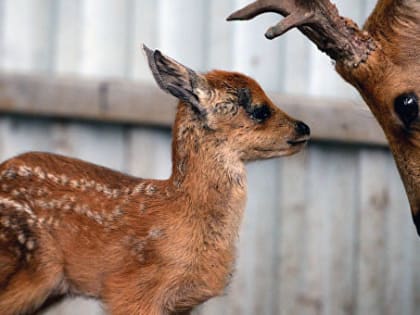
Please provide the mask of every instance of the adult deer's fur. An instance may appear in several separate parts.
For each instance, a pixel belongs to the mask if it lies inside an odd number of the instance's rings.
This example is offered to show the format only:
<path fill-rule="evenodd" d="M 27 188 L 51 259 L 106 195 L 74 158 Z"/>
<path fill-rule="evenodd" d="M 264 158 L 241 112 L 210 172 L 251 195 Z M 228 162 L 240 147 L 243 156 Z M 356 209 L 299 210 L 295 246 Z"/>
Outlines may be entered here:
<path fill-rule="evenodd" d="M 344 79 L 357 88 L 383 129 L 388 140 L 408 196 L 415 225 L 420 236 L 420 122 L 419 109 L 420 87 L 420 0 L 380 0 L 361 31 L 352 20 L 340 16 L 335 6 L 328 0 L 259 0 L 232 14 L 228 19 L 232 20 L 252 18 L 259 14 L 270 11 L 279 13 L 286 18 L 266 32 L 266 36 L 271 39 L 281 35 L 293 27 L 297 27 L 323 51 L 336 61 L 336 69 Z"/>
<path fill-rule="evenodd" d="M 161 88 L 180 99 L 173 131 L 172 174 L 168 181 L 136 178 L 75 159 L 46 153 L 30 153 L 19 156 L 0 164 L 0 315 L 25 314 L 39 308 L 49 297 L 70 294 L 89 296 L 100 299 L 109 313 L 115 315 L 139 314 L 147 315 L 188 313 L 194 306 L 222 293 L 229 281 L 235 259 L 235 244 L 246 200 L 246 177 L 244 162 L 288 155 L 298 152 L 309 138 L 309 127 L 289 117 L 275 106 L 256 82 L 248 77 L 238 73 L 213 71 L 202 76 L 157 51 L 145 49 L 155 80 Z"/>

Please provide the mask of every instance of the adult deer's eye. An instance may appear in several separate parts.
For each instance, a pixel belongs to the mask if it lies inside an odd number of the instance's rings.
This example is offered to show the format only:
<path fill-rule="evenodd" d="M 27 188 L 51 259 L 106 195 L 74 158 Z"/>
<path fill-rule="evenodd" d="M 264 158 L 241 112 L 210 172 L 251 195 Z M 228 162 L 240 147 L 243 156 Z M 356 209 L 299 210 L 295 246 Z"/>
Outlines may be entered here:
<path fill-rule="evenodd" d="M 419 112 L 419 108 L 417 95 L 414 93 L 406 93 L 399 96 L 395 99 L 394 104 L 395 111 L 399 117 L 406 127 L 409 127 L 412 122 L 417 119 Z"/>
<path fill-rule="evenodd" d="M 271 111 L 267 104 L 263 104 L 265 105 L 257 106 L 253 107 L 251 111 L 249 113 L 251 117 L 255 120 L 259 122 L 265 121 L 267 119 L 271 116 Z"/>

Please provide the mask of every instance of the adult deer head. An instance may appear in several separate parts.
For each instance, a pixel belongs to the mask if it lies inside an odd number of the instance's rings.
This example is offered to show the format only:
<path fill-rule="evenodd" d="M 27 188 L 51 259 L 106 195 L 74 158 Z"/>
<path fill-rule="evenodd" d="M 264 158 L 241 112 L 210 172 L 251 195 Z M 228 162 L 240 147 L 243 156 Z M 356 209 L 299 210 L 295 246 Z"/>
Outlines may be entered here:
<path fill-rule="evenodd" d="M 336 62 L 336 70 L 344 79 L 357 88 L 383 129 L 388 140 L 407 193 L 418 234 L 420 235 L 420 123 L 419 108 L 420 86 L 420 0 L 380 0 L 362 30 L 352 20 L 340 16 L 336 7 L 328 0 L 259 0 L 230 15 L 227 20 L 247 20 L 266 12 L 276 12 L 286 17 L 276 25 L 268 29 L 265 35 L 268 39 L 273 39 L 296 27 Z"/>

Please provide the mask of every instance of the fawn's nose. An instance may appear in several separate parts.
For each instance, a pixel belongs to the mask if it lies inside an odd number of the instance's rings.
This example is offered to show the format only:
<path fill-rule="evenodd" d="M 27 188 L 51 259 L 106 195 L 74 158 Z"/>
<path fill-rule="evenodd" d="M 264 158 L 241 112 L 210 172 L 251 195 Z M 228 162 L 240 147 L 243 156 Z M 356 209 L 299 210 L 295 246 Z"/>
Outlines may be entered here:
<path fill-rule="evenodd" d="M 295 124 L 296 131 L 301 135 L 310 135 L 310 130 L 309 126 L 304 123 L 300 121 L 297 121 Z"/>

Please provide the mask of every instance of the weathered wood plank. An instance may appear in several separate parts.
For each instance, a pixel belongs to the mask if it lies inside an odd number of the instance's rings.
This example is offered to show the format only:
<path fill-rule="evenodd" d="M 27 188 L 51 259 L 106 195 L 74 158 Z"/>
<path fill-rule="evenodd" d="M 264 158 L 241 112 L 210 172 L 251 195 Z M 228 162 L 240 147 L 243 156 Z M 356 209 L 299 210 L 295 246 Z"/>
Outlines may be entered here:
<path fill-rule="evenodd" d="M 208 1 L 202 0 L 185 0 L 181 1 L 165 0 L 159 0 L 158 16 L 159 42 L 158 47 L 167 54 L 181 62 L 187 66 L 195 70 L 203 70 L 205 57 L 205 34 L 204 29 L 207 16 L 206 7 Z"/>
<path fill-rule="evenodd" d="M 114 1 L 116 0 L 85 0 L 82 2 L 83 8 L 83 37 L 82 41 L 83 49 L 83 57 L 81 65 L 81 73 L 85 75 L 96 76 L 104 76 L 121 77 L 125 75 L 127 58 L 127 25 L 125 22 L 127 19 L 128 9 L 126 0 Z"/>
<path fill-rule="evenodd" d="M 385 253 L 386 216 L 389 209 L 390 194 L 389 194 L 387 161 L 389 152 L 382 150 L 372 150 L 366 149 L 361 151 L 360 156 L 360 180 L 359 191 L 360 197 L 359 220 L 359 244 L 357 274 L 358 272 L 357 281 L 358 285 L 357 290 L 357 303 L 356 314 L 370 314 L 368 315 L 384 314 L 385 290 L 386 281 L 384 276 L 386 270 Z"/>
<path fill-rule="evenodd" d="M 227 23 L 223 20 L 233 11 L 234 4 L 234 0 L 215 0 L 208 3 L 207 29 L 208 34 L 205 47 L 206 51 L 205 69 L 230 69 L 232 68 L 234 56 L 233 51 L 234 29 L 232 23 Z"/>
<path fill-rule="evenodd" d="M 171 138 L 169 132 L 165 130 L 148 129 L 139 127 L 141 128 L 134 128 L 129 132 L 126 145 L 127 159 L 127 169 L 129 173 L 144 178 L 168 179 L 171 174 L 172 169 L 171 150 Z"/>
<path fill-rule="evenodd" d="M 34 120 L 23 118 L 15 119 L 17 118 L 3 117 L 0 122 L 0 128 L 1 160 L 7 159 L 22 153 L 35 150 L 42 151 L 50 151 L 54 148 L 51 141 L 51 129 L 53 124 L 51 122 L 44 120 Z"/>
<path fill-rule="evenodd" d="M 411 263 L 409 267 L 413 273 L 411 275 L 412 283 L 408 283 L 409 289 L 412 293 L 412 300 L 410 304 L 412 313 L 412 315 L 417 315 L 420 308 L 420 267 L 419 269 L 420 263 L 420 247 L 419 240 L 413 225 L 411 225 L 411 244 L 410 251 L 411 255 L 410 259 Z"/>
<path fill-rule="evenodd" d="M 52 18 L 52 0 L 4 0 L 3 25 L 3 54 L 1 62 L 3 69 L 11 71 L 49 71 L 51 68 L 53 42 L 50 40 L 53 36 L 55 28 L 51 26 Z"/>
<path fill-rule="evenodd" d="M 303 271 L 305 264 L 303 263 L 304 247 L 306 238 L 304 233 L 306 208 L 306 197 L 307 187 L 305 183 L 308 178 L 307 167 L 308 169 L 308 155 L 306 151 L 296 156 L 279 161 L 280 167 L 280 172 L 275 175 L 279 176 L 279 191 L 278 195 L 279 213 L 276 224 L 277 228 L 277 251 L 279 256 L 276 261 L 276 279 L 278 284 L 277 295 L 275 303 L 275 314 L 282 315 L 300 315 L 299 309 Z"/>
<path fill-rule="evenodd" d="M 152 85 L 127 81 L 116 81 L 58 78 L 51 78 L 39 76 L 3 74 L 0 78 L 0 112 L 50 116 L 121 122 L 152 124 L 162 126 L 170 126 L 174 118 L 176 100 Z M 314 139 L 380 144 L 387 144 L 382 131 L 370 113 L 362 115 L 359 110 L 354 108 L 353 103 L 349 101 L 283 95 L 274 93 L 270 95 L 276 104 L 291 115 L 308 123 L 312 128 L 312 134 Z"/>
<path fill-rule="evenodd" d="M 54 51 L 54 72 L 60 74 L 79 74 L 82 66 L 83 52 L 83 48 L 82 44 L 83 38 L 83 8 L 82 4 L 83 0 L 75 0 L 71 1 L 63 0 L 59 0 L 55 2 L 56 9 L 55 12 L 56 30 L 56 43 Z"/>
<path fill-rule="evenodd" d="M 302 261 L 304 264 L 302 275 L 301 289 L 298 298 L 297 314 L 308 315 L 314 315 L 323 314 L 326 308 L 325 301 L 327 278 L 328 274 L 326 271 L 328 259 L 327 242 L 328 212 L 328 199 L 325 198 L 326 192 L 324 185 L 319 185 L 319 178 L 325 179 L 324 164 L 325 155 L 324 150 L 318 147 L 314 147 L 308 151 L 309 159 L 305 184 L 307 191 L 305 213 L 305 222 L 301 230 L 304 234 Z"/>
<path fill-rule="evenodd" d="M 285 61 L 284 64 L 284 74 L 283 84 L 279 88 L 280 91 L 287 94 L 302 95 L 306 94 L 308 89 L 310 76 L 308 72 L 310 68 L 310 45 L 312 45 L 308 39 L 298 30 L 292 30 L 284 35 L 283 39 L 285 47 L 284 56 Z"/>
<path fill-rule="evenodd" d="M 125 163 L 125 154 L 126 156 L 124 130 L 122 126 L 112 126 L 100 124 L 73 123 L 63 129 L 61 136 L 55 137 L 55 143 L 59 145 L 54 151 L 81 159 L 107 167 L 117 170 L 123 171 L 127 170 Z"/>
<path fill-rule="evenodd" d="M 325 146 L 323 149 L 321 176 L 316 180 L 323 188 L 322 194 L 317 197 L 326 200 L 327 222 L 327 226 L 326 230 L 327 236 L 325 240 L 326 248 L 327 261 L 323 262 L 324 266 L 324 272 L 326 279 L 325 310 L 324 314 L 339 315 L 353 315 L 355 310 L 355 301 L 356 271 L 354 267 L 357 262 L 355 253 L 356 225 L 356 210 L 358 205 L 356 189 L 358 182 L 357 172 L 358 168 L 358 157 L 356 152 L 351 148 L 347 147 Z"/>
<path fill-rule="evenodd" d="M 127 77 L 146 81 L 153 82 L 153 78 L 145 59 L 142 49 L 142 44 L 146 44 L 149 48 L 158 48 L 158 25 L 159 21 L 158 10 L 158 1 L 142 0 L 130 0 L 128 6 L 129 10 L 128 33 L 127 51 L 128 59 Z"/>
<path fill-rule="evenodd" d="M 284 49 L 284 42 L 280 40 L 274 41 L 268 41 L 264 36 L 264 32 L 267 27 L 278 22 L 279 18 L 278 15 L 264 15 L 245 23 L 234 23 L 232 26 L 234 30 L 233 45 L 233 66 L 234 70 L 245 73 L 256 79 L 266 91 L 275 91 L 280 89 L 283 82 L 282 72 L 284 67 L 282 57 Z M 235 9 L 242 7 L 250 2 L 247 0 L 235 0 Z"/>

